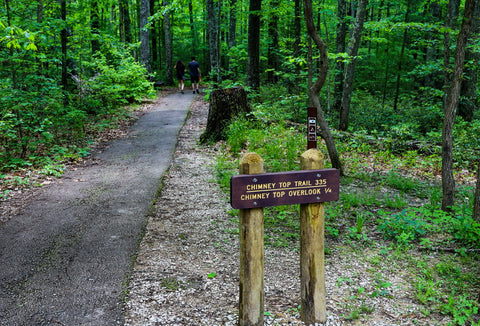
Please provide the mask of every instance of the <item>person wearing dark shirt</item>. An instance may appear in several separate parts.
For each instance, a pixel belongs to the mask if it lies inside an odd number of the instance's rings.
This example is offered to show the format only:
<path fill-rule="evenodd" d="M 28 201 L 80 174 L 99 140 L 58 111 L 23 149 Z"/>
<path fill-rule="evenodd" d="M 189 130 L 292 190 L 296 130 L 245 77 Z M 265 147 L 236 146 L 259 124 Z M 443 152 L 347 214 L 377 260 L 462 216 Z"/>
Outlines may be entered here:
<path fill-rule="evenodd" d="M 184 91 L 184 81 L 185 67 L 181 60 L 178 60 L 175 65 L 176 73 L 178 82 L 178 86 L 179 90 L 183 95 Z"/>
<path fill-rule="evenodd" d="M 195 57 L 191 57 L 192 61 L 188 64 L 188 66 L 190 73 L 193 93 L 199 93 L 199 89 L 198 89 L 201 76 L 201 72 L 199 63 L 196 61 Z"/>

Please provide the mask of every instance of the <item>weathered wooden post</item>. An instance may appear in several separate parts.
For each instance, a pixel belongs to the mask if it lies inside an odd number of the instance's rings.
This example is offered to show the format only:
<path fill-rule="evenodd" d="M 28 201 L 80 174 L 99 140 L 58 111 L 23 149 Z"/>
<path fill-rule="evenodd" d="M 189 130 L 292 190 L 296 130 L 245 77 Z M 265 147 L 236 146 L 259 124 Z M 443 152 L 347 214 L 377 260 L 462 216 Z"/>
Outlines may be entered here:
<path fill-rule="evenodd" d="M 239 234 L 240 242 L 240 260 L 239 303 L 239 326 L 263 326 L 264 322 L 264 244 L 264 226 L 263 221 L 264 215 L 263 208 L 250 208 L 248 209 L 240 209 L 239 217 L 240 219 Z M 248 153 L 241 160 L 239 169 L 241 174 L 259 174 L 264 172 L 263 164 L 263 160 L 257 153 Z"/>
<path fill-rule="evenodd" d="M 326 321 L 325 282 L 324 253 L 324 203 L 318 203 L 300 204 L 300 224 L 301 238 L 300 242 L 301 290 L 301 311 L 302 321 L 308 325 Z M 311 148 L 301 155 L 301 169 L 305 170 L 324 169 L 324 164 L 323 155 L 319 149 Z"/>

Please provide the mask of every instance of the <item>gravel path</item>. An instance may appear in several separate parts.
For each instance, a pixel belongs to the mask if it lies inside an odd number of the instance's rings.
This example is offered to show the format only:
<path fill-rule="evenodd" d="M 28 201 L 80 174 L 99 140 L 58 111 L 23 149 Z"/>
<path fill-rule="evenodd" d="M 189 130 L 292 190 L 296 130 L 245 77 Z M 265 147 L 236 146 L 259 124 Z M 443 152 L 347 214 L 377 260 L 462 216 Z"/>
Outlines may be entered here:
<path fill-rule="evenodd" d="M 212 147 L 197 146 L 199 137 L 205 127 L 208 113 L 208 106 L 199 99 L 191 106 L 191 115 L 179 135 L 179 141 L 169 172 L 164 179 L 162 190 L 150 217 L 131 277 L 125 310 L 126 326 L 176 325 L 181 326 L 232 326 L 238 323 L 238 290 L 239 278 L 238 217 L 228 213 L 231 209 L 227 197 L 214 182 L 213 165 L 218 152 Z M 327 305 L 327 321 L 325 325 L 331 326 L 342 325 L 446 325 L 449 319 L 443 316 L 426 316 L 422 314 L 422 307 L 415 304 L 411 290 L 404 278 L 410 277 L 399 267 L 392 272 L 389 268 L 390 261 L 374 257 L 377 248 L 352 253 L 352 249 L 333 243 L 329 243 L 332 252 L 327 257 L 326 269 Z M 265 325 L 304 325 L 300 320 L 299 251 L 295 250 L 265 246 Z M 348 320 L 351 311 L 360 311 L 361 317 Z M 382 279 L 392 283 L 386 288 L 379 288 Z M 366 295 L 378 289 L 384 291 L 380 296 Z"/>

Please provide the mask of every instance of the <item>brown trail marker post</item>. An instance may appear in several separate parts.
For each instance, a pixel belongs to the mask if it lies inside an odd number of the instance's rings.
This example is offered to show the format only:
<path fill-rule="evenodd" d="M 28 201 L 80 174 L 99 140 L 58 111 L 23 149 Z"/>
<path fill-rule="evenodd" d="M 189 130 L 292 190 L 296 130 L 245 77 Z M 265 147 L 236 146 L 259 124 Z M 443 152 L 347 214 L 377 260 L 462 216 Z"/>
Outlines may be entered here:
<path fill-rule="evenodd" d="M 239 326 L 263 326 L 264 294 L 263 285 L 264 281 L 263 216 L 263 207 L 271 206 L 300 204 L 301 240 L 300 261 L 302 321 L 308 325 L 326 321 L 326 302 L 324 258 L 324 202 L 335 201 L 339 199 L 339 183 L 340 171 L 336 169 L 324 169 L 323 153 L 317 149 L 316 126 L 316 108 L 308 108 L 308 149 L 301 157 L 301 171 L 263 173 L 263 160 L 257 153 L 247 153 L 240 163 L 240 175 L 233 176 L 230 181 L 231 190 L 230 202 L 233 208 L 239 209 L 240 225 L 240 269 Z"/>
<path fill-rule="evenodd" d="M 241 209 L 239 213 L 240 260 L 239 305 L 239 326 L 263 326 L 264 322 L 264 249 L 263 245 L 264 237 L 264 228 L 263 221 L 264 215 L 263 208 L 252 208 L 248 209 Z M 241 160 L 239 169 L 241 174 L 259 174 L 264 172 L 263 167 L 263 160 L 257 153 L 248 153 Z"/>
<path fill-rule="evenodd" d="M 301 306 L 301 313 L 302 319 L 307 325 L 326 321 L 326 302 L 324 254 L 324 203 L 300 204 L 300 230 L 301 234 L 300 245 Z M 301 155 L 301 169 L 305 170 L 318 169 L 323 169 L 324 165 L 323 155 L 319 149 L 311 148 Z"/>

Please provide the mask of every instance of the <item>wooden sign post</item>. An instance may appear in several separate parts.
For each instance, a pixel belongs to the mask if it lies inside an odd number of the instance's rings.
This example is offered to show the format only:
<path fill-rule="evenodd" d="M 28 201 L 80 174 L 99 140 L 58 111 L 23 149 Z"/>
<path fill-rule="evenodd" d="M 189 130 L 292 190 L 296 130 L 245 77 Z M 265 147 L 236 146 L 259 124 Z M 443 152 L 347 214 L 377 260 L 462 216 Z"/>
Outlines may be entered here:
<path fill-rule="evenodd" d="M 316 108 L 308 108 L 307 151 L 301 155 L 301 171 L 295 171 L 275 173 L 263 173 L 263 160 L 257 153 L 248 153 L 242 158 L 239 169 L 241 174 L 231 178 L 231 206 L 239 210 L 240 225 L 239 230 L 240 243 L 239 326 L 264 326 L 264 258 L 263 235 L 264 230 L 263 219 L 264 215 L 263 207 L 270 206 L 300 204 L 300 229 L 301 235 L 300 246 L 301 308 L 302 321 L 307 325 L 326 322 L 326 303 L 324 253 L 324 202 L 338 200 L 339 196 L 339 169 L 324 169 L 324 160 L 322 152 L 317 149 Z"/>
<path fill-rule="evenodd" d="M 324 255 L 324 203 L 318 203 L 300 204 L 300 266 L 301 288 L 301 311 L 302 321 L 308 325 L 326 321 L 326 301 Z M 310 149 L 301 155 L 301 168 L 306 170 L 311 169 L 322 169 L 324 165 L 323 155 L 319 149 Z"/>
<path fill-rule="evenodd" d="M 239 326 L 264 326 L 264 266 L 264 226 L 263 221 L 264 215 L 263 208 L 251 208 L 249 209 L 241 209 L 239 213 L 239 221 L 240 269 L 239 274 L 240 278 L 239 283 Z M 263 173 L 263 160 L 257 153 L 249 153 L 244 156 L 240 163 L 239 173 L 251 175 Z"/>

